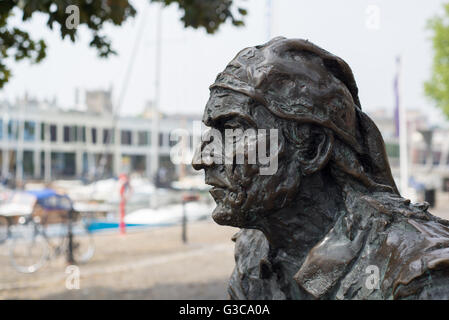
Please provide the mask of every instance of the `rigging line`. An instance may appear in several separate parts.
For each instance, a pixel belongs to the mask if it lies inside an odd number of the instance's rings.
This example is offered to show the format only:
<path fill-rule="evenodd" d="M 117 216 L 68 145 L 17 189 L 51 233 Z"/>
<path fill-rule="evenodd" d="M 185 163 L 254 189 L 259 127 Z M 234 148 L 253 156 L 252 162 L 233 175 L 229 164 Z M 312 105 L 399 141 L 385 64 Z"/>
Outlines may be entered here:
<path fill-rule="evenodd" d="M 106 145 L 99 160 L 97 161 L 96 168 L 100 166 L 99 171 L 99 177 L 97 178 L 102 178 L 104 175 L 105 168 L 107 161 L 107 154 L 112 146 L 111 140 L 115 132 L 117 125 L 119 115 L 127 90 L 130 79 L 134 66 L 135 59 L 139 49 L 142 38 L 143 32 L 145 28 L 147 20 L 148 13 L 148 9 L 149 5 L 147 4 L 145 7 L 142 17 L 142 20 L 137 31 L 137 32 L 130 58 L 127 68 L 121 91 L 119 96 L 118 103 L 113 107 L 112 114 L 112 128 L 106 132 L 108 132 L 105 142 L 103 136 L 103 141 L 98 141 L 98 143 L 102 143 Z M 114 140 L 114 144 L 120 143 L 120 141 L 116 141 Z M 95 169 L 95 176 L 97 176 L 96 171 Z"/>

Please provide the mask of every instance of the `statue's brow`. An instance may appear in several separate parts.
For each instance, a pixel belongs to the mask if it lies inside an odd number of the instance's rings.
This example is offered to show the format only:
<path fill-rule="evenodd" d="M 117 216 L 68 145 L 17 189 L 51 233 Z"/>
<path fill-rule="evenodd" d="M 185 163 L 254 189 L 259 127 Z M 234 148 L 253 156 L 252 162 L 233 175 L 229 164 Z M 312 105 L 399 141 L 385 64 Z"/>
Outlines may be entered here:
<path fill-rule="evenodd" d="M 241 123 L 249 127 L 252 127 L 257 128 L 257 125 L 254 120 L 247 116 L 237 113 L 233 113 L 231 114 L 222 114 L 210 119 L 211 120 L 211 124 L 215 127 L 221 124 L 223 125 L 227 122 L 234 121 L 238 123 Z"/>

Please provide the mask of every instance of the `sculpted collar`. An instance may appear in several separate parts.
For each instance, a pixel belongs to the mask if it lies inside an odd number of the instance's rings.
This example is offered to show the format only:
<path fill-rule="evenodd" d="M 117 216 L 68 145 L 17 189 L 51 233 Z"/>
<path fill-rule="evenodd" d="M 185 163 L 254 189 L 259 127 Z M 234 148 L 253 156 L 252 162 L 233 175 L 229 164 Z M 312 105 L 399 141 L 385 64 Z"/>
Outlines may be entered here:
<path fill-rule="evenodd" d="M 441 223 L 441 219 L 433 216 L 426 211 L 429 204 L 410 204 L 410 201 L 397 196 L 384 194 L 380 197 L 362 195 L 351 190 L 347 195 L 346 201 L 348 212 L 340 217 L 335 225 L 321 241 L 310 251 L 301 267 L 294 278 L 300 287 L 317 299 L 324 298 L 329 294 L 335 294 L 337 299 L 344 299 L 350 288 L 358 287 L 362 295 L 366 297 L 374 293 L 365 287 L 366 277 L 360 277 L 361 274 L 368 276 L 365 272 L 367 265 L 376 265 L 381 271 L 381 286 L 379 291 L 383 298 L 396 298 L 400 293 L 397 289 L 401 284 L 406 285 L 429 270 L 433 270 L 449 265 L 449 228 Z M 379 197 L 388 200 L 382 202 L 378 201 Z M 376 247 L 375 243 L 381 243 L 380 247 Z"/>

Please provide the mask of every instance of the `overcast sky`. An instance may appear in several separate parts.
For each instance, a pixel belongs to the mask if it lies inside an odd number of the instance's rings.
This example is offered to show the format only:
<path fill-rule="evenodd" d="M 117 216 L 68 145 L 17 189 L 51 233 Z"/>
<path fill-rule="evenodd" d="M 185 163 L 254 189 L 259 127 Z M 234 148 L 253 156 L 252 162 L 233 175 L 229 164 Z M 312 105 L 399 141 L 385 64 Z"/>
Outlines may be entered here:
<path fill-rule="evenodd" d="M 395 57 L 400 54 L 402 58 L 403 81 L 402 85 L 404 105 L 408 108 L 423 108 L 437 118 L 439 114 L 423 93 L 423 82 L 429 78 L 432 60 L 431 33 L 425 29 L 428 18 L 442 12 L 442 0 L 411 1 L 401 0 L 390 1 L 386 0 L 369 1 L 360 0 L 272 0 L 271 21 L 271 37 L 278 36 L 307 39 L 344 59 L 352 68 L 358 84 L 363 110 L 371 110 L 381 107 L 392 110 L 394 101 L 392 86 L 395 69 Z M 87 47 L 91 35 L 81 27 L 79 41 L 74 45 L 68 40 L 62 41 L 57 33 L 47 29 L 43 18 L 37 15 L 25 27 L 36 37 L 43 37 L 48 43 L 48 57 L 40 65 L 31 65 L 27 62 L 13 63 L 13 78 L 0 94 L 0 98 L 13 99 L 27 90 L 30 95 L 40 98 L 51 98 L 55 95 L 62 106 L 69 107 L 74 104 L 75 88 L 86 89 L 106 89 L 113 85 L 115 102 L 124 84 L 124 78 L 139 25 L 144 21 L 144 35 L 137 52 L 136 59 L 122 108 L 122 114 L 138 113 L 143 109 L 145 102 L 154 98 L 156 21 L 157 5 L 148 5 L 147 0 L 133 0 L 139 13 L 136 18 L 128 22 L 122 27 L 108 27 L 107 32 L 119 54 L 106 60 L 97 58 L 95 50 Z M 161 108 L 167 112 L 188 112 L 201 113 L 208 98 L 208 87 L 241 48 L 264 43 L 268 36 L 267 2 L 263 0 L 248 0 L 237 2 L 248 9 L 249 15 L 245 18 L 246 26 L 239 29 L 225 24 L 216 35 L 208 35 L 202 30 L 185 29 L 179 20 L 180 14 L 175 5 L 163 10 L 161 98 Z M 144 17 L 144 6 L 149 6 Z"/>

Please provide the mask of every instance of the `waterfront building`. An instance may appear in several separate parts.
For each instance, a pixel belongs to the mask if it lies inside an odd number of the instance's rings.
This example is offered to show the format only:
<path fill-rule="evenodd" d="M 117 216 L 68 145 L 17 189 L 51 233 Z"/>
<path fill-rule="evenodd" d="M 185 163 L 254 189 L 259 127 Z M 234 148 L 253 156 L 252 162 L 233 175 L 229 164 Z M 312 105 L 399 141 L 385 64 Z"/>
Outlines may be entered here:
<path fill-rule="evenodd" d="M 170 161 L 170 147 L 177 142 L 170 141 L 170 132 L 175 129 L 183 128 L 189 132 L 192 141 L 193 121 L 202 119 L 200 115 L 175 115 L 169 116 L 147 110 L 140 116 L 114 117 L 112 110 L 109 91 L 87 91 L 86 96 L 86 105 L 83 111 L 78 109 L 62 110 L 56 101 L 40 101 L 26 97 L 17 100 L 13 103 L 0 100 L 0 165 L 2 177 L 10 177 L 20 182 L 32 179 L 50 181 L 56 179 L 84 178 L 89 179 L 117 176 L 121 173 L 138 172 L 153 179 L 160 167 L 173 175 L 179 172 L 179 168 Z M 159 117 L 157 138 L 152 138 L 153 133 L 152 129 L 155 115 Z M 156 164 L 152 161 L 154 153 L 158 155 Z"/>

